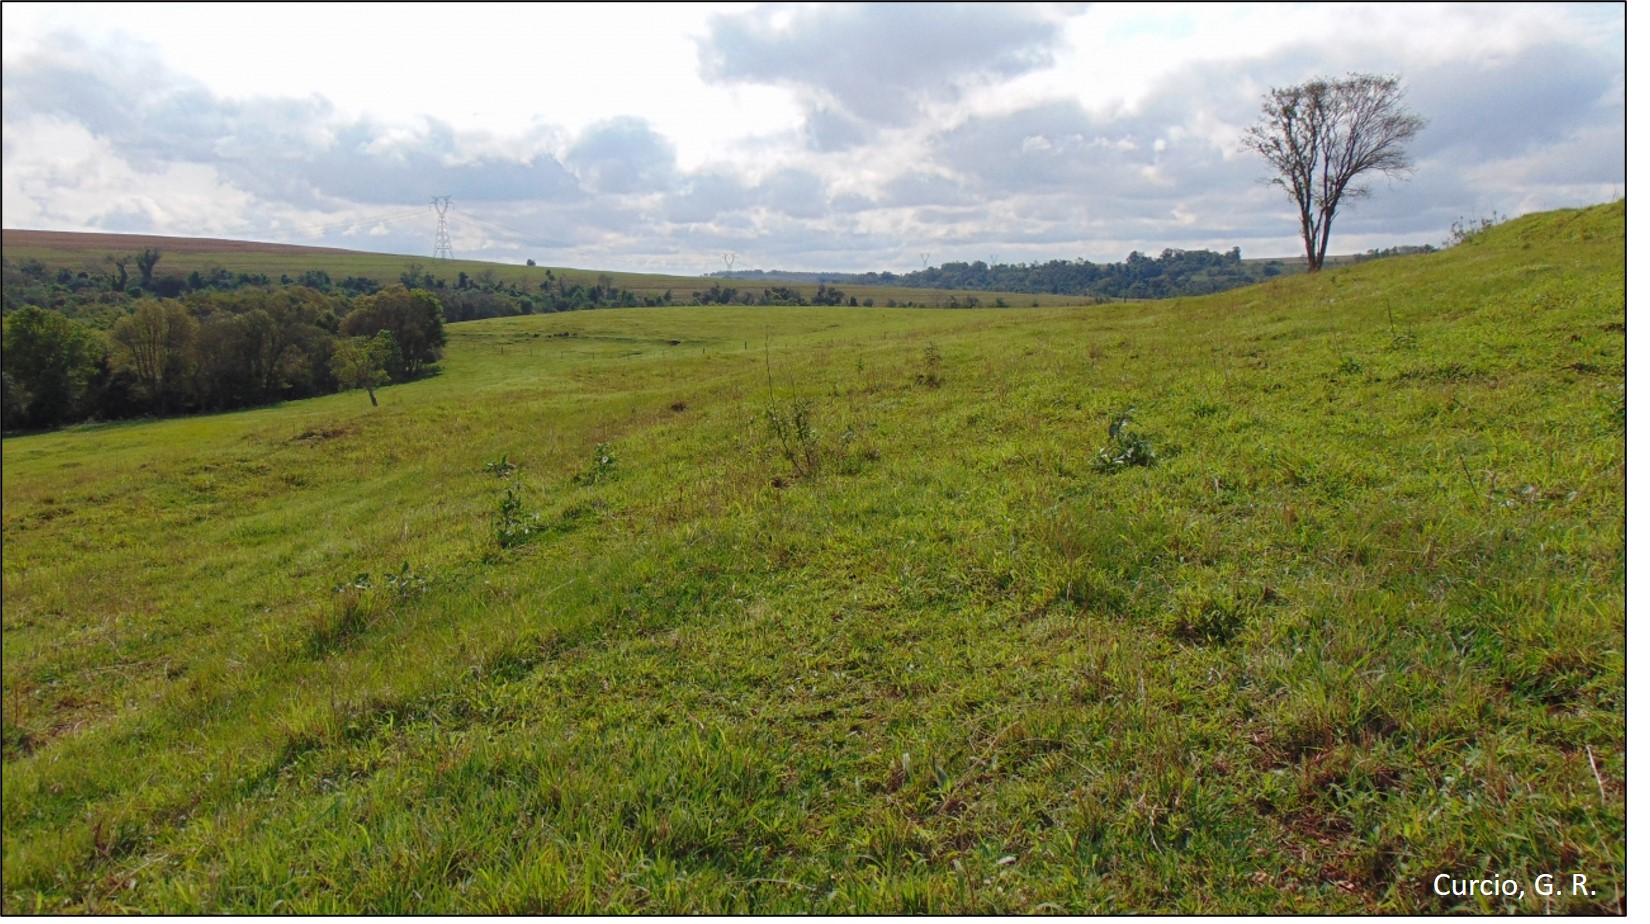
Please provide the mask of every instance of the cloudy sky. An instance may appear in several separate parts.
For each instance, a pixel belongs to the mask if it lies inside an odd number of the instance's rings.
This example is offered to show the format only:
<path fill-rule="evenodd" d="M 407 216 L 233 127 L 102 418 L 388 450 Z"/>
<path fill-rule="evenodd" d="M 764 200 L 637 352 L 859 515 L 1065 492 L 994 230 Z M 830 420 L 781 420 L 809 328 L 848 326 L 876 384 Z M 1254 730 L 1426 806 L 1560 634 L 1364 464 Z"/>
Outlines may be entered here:
<path fill-rule="evenodd" d="M 596 5 L 95 5 L 7 3 L 3 20 L 3 226 L 10 228 L 137 232 L 301 243 L 430 256 L 436 232 L 431 196 L 451 195 L 448 220 L 458 257 L 623 270 L 701 273 L 724 268 L 903 271 L 948 261 L 1122 260 L 1131 250 L 1241 246 L 1251 257 L 1298 253 L 1292 206 L 1239 141 L 1268 88 L 1356 71 L 1402 75 L 1409 106 L 1431 123 L 1409 148 L 1416 168 L 1408 181 L 1373 180 L 1373 195 L 1338 218 L 1331 252 L 1441 241 L 1454 219 L 1596 203 L 1626 194 L 1625 4 L 957 5 L 742 4 Z"/>

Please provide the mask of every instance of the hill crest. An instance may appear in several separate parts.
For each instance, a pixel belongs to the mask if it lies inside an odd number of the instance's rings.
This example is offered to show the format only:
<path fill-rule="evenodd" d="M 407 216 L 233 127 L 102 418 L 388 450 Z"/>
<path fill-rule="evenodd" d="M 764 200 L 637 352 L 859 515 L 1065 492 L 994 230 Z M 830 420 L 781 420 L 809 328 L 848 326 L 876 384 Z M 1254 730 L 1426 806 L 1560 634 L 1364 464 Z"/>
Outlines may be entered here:
<path fill-rule="evenodd" d="M 16 248 L 44 248 L 56 250 L 96 252 L 126 251 L 152 248 L 177 253 L 208 253 L 225 252 L 301 254 L 351 254 L 372 252 L 336 248 L 217 238 L 90 232 L 47 231 L 24 229 L 0 229 L 0 242 L 7 251 Z"/>

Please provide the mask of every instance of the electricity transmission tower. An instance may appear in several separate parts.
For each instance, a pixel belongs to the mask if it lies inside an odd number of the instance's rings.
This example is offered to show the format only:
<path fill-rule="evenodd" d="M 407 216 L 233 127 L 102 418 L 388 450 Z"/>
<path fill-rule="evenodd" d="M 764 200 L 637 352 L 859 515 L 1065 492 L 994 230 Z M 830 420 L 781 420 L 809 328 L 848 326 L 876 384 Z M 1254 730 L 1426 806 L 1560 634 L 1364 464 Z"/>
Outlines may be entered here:
<path fill-rule="evenodd" d="M 453 259 L 452 244 L 446 220 L 446 213 L 450 203 L 451 195 L 446 196 L 432 196 L 431 203 L 438 216 L 434 252 L 435 259 Z"/>
<path fill-rule="evenodd" d="M 737 261 L 737 253 L 726 252 L 721 255 L 722 259 L 725 264 L 727 272 L 731 273 L 733 267 Z"/>

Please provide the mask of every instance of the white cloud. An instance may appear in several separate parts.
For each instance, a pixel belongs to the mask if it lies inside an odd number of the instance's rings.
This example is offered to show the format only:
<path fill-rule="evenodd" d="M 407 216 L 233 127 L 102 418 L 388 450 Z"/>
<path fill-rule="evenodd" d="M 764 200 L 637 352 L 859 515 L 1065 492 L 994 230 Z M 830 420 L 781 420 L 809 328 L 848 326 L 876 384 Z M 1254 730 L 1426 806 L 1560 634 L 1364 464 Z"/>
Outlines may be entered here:
<path fill-rule="evenodd" d="M 1336 226 L 1343 242 L 1365 246 L 1435 241 L 1461 211 L 1570 205 L 1625 185 L 1625 15 L 1618 4 L 914 6 L 863 5 L 515 5 L 286 7 L 8 4 L 4 21 L 4 223 L 19 226 L 247 235 L 428 253 L 433 225 L 428 196 L 452 193 L 454 241 L 462 253 L 513 258 L 523 248 L 541 261 L 698 272 L 730 247 L 760 255 L 767 267 L 909 268 L 924 249 L 958 250 L 942 258 L 1111 259 L 1170 246 L 1240 246 L 1254 255 L 1292 247 L 1288 203 L 1256 182 L 1264 166 L 1237 143 L 1267 87 L 1323 73 L 1363 70 L 1403 73 L 1416 109 L 1434 121 L 1415 144 L 1416 180 L 1384 187 Z"/>
<path fill-rule="evenodd" d="M 0 205 L 5 226 L 57 230 L 79 230 L 113 221 L 131 230 L 159 230 L 210 235 L 246 230 L 249 226 L 244 214 L 253 204 L 252 196 L 221 181 L 217 171 L 208 165 L 173 162 L 156 171 L 141 171 L 129 165 L 106 139 L 99 138 L 78 123 L 50 117 L 36 117 L 7 128 L 3 201 Z"/>

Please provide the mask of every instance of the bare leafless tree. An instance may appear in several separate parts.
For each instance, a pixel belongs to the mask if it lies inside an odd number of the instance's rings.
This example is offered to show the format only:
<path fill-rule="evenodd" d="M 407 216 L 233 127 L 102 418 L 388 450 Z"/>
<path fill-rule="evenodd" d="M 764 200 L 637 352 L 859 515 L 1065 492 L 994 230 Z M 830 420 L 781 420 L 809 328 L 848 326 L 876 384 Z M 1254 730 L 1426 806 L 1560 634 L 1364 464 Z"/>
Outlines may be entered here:
<path fill-rule="evenodd" d="M 1398 77 L 1354 73 L 1341 80 L 1321 78 L 1296 86 L 1272 89 L 1263 105 L 1261 119 L 1245 131 L 1244 146 L 1265 158 L 1277 172 L 1268 182 L 1283 188 L 1298 208 L 1310 273 L 1323 267 L 1331 226 L 1344 202 L 1369 195 L 1369 187 L 1353 182 L 1373 170 L 1391 177 L 1406 177 L 1411 165 L 1405 146 L 1427 124 L 1425 119 L 1403 108 L 1403 89 Z"/>

